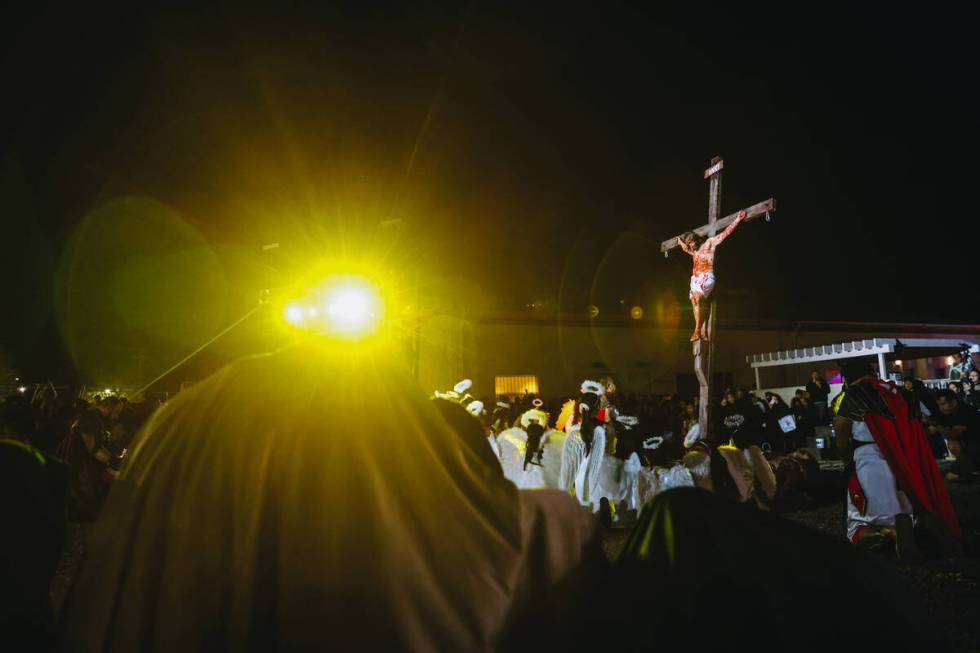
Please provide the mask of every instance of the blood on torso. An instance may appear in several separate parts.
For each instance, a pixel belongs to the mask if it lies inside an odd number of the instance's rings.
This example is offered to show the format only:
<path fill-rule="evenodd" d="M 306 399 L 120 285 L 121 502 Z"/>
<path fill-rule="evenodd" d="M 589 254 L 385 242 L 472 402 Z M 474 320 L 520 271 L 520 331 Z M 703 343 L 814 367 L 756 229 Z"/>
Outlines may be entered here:
<path fill-rule="evenodd" d="M 694 276 L 705 273 L 713 272 L 713 262 L 715 251 L 714 243 L 707 241 L 694 253 L 693 274 Z"/>

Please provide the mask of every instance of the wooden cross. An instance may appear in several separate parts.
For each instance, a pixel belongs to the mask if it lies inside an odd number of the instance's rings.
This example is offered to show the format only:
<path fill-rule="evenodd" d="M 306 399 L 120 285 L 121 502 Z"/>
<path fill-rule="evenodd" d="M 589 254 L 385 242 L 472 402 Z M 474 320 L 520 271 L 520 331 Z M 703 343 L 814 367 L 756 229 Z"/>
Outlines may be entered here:
<path fill-rule="evenodd" d="M 703 338 L 693 343 L 694 369 L 700 385 L 699 427 L 701 438 L 707 438 L 710 422 L 710 391 L 712 356 L 716 339 L 714 331 L 716 319 L 716 302 L 711 300 Z M 712 237 L 734 221 L 738 212 L 729 215 L 718 220 L 721 201 L 721 175 L 725 162 L 719 157 L 713 157 L 709 163 L 709 167 L 704 173 L 704 178 L 709 180 L 709 200 L 708 223 L 693 230 L 701 238 Z M 745 209 L 746 214 L 743 223 L 764 216 L 769 220 L 769 211 L 775 211 L 775 200 L 770 198 Z M 671 249 L 678 247 L 679 235 L 662 242 L 661 250 L 667 258 Z"/>

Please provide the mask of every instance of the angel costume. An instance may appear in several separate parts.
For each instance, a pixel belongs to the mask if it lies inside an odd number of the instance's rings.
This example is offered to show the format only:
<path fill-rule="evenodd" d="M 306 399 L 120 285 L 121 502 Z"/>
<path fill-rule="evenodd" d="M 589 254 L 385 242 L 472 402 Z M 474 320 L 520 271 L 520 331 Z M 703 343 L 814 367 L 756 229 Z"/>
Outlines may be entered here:
<path fill-rule="evenodd" d="M 520 492 L 464 441 L 398 363 L 399 354 L 386 348 L 342 349 L 311 342 L 275 354 L 237 361 L 169 402 L 143 428 L 91 535 L 87 556 L 65 608 L 60 647 L 71 651 L 202 650 L 389 650 L 462 651 L 512 648 L 515 626 L 540 619 L 545 606 L 580 602 L 576 583 L 584 562 L 597 552 L 595 519 L 563 493 L 544 490 Z"/>
<path fill-rule="evenodd" d="M 543 436 L 541 450 L 541 461 L 542 475 L 545 487 L 551 489 L 561 489 L 560 480 L 562 458 L 565 441 L 567 437 L 565 433 L 554 429 L 546 432 Z"/>
<path fill-rule="evenodd" d="M 520 489 L 536 489 L 546 487 L 541 466 L 536 464 L 524 465 L 528 446 L 528 437 L 526 432 L 518 427 L 512 427 L 499 434 L 496 441 L 504 476 Z"/>
<path fill-rule="evenodd" d="M 595 426 L 591 450 L 587 452 L 587 446 L 581 435 L 581 424 L 574 424 L 565 440 L 559 477 L 560 490 L 573 491 L 581 504 L 590 507 L 596 512 L 600 501 L 599 488 L 605 445 L 605 429 L 601 426 Z"/>

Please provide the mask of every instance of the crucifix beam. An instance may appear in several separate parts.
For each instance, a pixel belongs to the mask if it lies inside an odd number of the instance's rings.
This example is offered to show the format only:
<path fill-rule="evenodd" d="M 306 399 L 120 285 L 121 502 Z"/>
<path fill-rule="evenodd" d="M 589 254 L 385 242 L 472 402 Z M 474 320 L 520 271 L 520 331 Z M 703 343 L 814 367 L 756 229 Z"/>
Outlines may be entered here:
<path fill-rule="evenodd" d="M 766 215 L 767 213 L 776 211 L 776 204 L 774 198 L 770 198 L 745 209 L 747 214 L 744 223 Z M 727 227 L 736 218 L 737 212 L 715 221 L 714 228 L 719 231 Z M 678 246 L 678 242 L 679 236 L 676 236 L 662 242 L 660 248 L 662 253 L 667 253 L 672 249 Z M 697 228 L 692 231 L 700 237 L 707 237 L 712 225 L 708 224 Z"/>

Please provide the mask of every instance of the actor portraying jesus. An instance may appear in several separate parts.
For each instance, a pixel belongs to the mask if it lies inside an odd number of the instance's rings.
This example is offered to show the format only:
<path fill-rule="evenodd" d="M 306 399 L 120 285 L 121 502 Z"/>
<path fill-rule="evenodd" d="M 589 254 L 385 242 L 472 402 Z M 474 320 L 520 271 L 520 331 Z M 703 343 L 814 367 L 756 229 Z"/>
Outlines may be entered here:
<path fill-rule="evenodd" d="M 694 258 L 693 271 L 691 279 L 689 296 L 692 304 L 695 320 L 694 331 L 690 340 L 694 342 L 700 339 L 707 339 L 706 334 L 702 334 L 702 322 L 700 305 L 701 301 L 709 296 L 715 287 L 715 278 L 713 268 L 716 247 L 728 237 L 747 216 L 747 212 L 743 210 L 739 212 L 733 222 L 718 235 L 701 241 L 694 232 L 688 232 L 682 235 L 678 240 L 679 247 Z"/>

